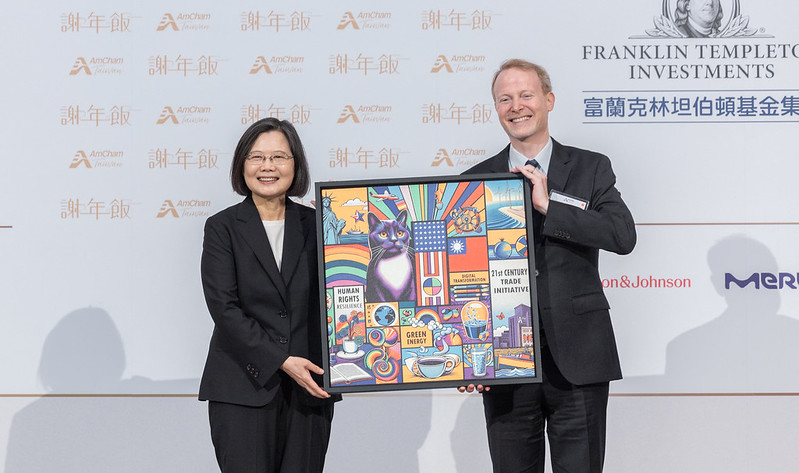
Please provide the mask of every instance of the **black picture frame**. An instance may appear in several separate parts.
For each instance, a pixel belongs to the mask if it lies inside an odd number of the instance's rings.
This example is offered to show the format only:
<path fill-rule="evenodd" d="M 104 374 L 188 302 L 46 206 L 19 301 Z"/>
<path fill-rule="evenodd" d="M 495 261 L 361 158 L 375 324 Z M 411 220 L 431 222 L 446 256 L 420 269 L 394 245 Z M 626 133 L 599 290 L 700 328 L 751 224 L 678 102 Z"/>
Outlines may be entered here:
<path fill-rule="evenodd" d="M 476 384 L 492 385 L 540 382 L 539 320 L 535 275 L 535 252 L 527 248 L 533 239 L 530 182 L 512 173 L 492 174 L 317 182 L 315 187 L 324 387 L 330 393 L 341 393 L 439 388 Z"/>

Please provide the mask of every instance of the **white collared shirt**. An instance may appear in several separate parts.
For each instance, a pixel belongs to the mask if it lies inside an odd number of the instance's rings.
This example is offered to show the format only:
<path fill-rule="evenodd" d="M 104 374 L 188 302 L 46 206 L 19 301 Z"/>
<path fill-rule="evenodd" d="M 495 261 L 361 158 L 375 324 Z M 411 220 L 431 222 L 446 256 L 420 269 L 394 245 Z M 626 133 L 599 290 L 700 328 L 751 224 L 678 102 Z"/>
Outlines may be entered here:
<path fill-rule="evenodd" d="M 535 157 L 531 158 L 526 157 L 515 149 L 512 145 L 510 146 L 509 159 L 509 169 L 512 169 L 517 166 L 521 167 L 524 166 L 529 159 L 536 159 L 539 164 L 544 171 L 545 174 L 548 173 L 548 167 L 551 157 L 553 146 L 551 136 L 544 147 Z"/>

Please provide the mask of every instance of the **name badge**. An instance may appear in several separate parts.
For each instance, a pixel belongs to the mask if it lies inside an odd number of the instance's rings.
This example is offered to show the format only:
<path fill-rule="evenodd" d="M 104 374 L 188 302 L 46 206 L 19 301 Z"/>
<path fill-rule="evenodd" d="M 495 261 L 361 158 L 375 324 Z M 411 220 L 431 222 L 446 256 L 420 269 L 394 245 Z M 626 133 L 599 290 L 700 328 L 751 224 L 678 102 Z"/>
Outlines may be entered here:
<path fill-rule="evenodd" d="M 573 206 L 577 207 L 583 210 L 587 209 L 589 202 L 576 197 L 572 196 L 552 190 L 550 193 L 550 199 L 554 201 Z"/>

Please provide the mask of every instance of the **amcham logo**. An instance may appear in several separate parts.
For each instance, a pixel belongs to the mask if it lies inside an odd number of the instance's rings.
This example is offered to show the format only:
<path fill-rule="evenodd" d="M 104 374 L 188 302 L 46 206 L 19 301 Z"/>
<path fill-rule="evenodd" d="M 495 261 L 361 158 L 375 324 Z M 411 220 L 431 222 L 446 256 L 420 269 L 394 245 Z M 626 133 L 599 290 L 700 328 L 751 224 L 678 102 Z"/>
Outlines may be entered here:
<path fill-rule="evenodd" d="M 172 13 L 165 13 L 162 18 L 157 28 L 157 31 L 205 30 L 209 30 L 211 26 L 207 23 L 211 20 L 211 15 L 207 13 L 198 13 L 181 13 L 177 15 L 177 19 Z"/>
<path fill-rule="evenodd" d="M 452 55 L 448 57 L 442 54 L 437 56 L 430 73 L 439 73 L 443 71 L 447 73 L 477 72 L 481 72 L 485 70 L 485 56 L 468 54 L 460 55 Z"/>
<path fill-rule="evenodd" d="M 392 105 L 386 105 L 375 104 L 367 105 L 359 105 L 356 107 L 348 104 L 343 107 L 337 121 L 340 124 L 350 122 L 358 124 L 361 123 L 385 123 L 391 121 Z"/>
<path fill-rule="evenodd" d="M 444 148 L 440 148 L 436 154 L 430 167 L 438 167 L 443 163 L 450 167 L 453 167 L 453 163 L 449 156 L 448 152 Z"/>
<path fill-rule="evenodd" d="M 178 213 L 174 205 L 171 200 L 164 200 L 160 209 L 157 215 L 157 218 L 163 218 L 167 216 L 170 216 L 175 218 L 179 218 Z"/>
<path fill-rule="evenodd" d="M 112 57 L 108 56 L 100 57 L 87 57 L 78 56 L 70 69 L 69 76 L 84 75 L 104 75 L 121 74 L 123 71 L 121 67 L 124 63 L 124 58 L 120 57 Z"/>
<path fill-rule="evenodd" d="M 72 67 L 69 74 L 72 75 L 76 75 L 82 73 L 88 75 L 92 74 L 90 69 L 84 57 L 78 57 Z"/>
<path fill-rule="evenodd" d="M 206 200 L 199 200 L 195 199 L 189 200 L 179 200 L 175 203 L 171 198 L 163 201 L 161 207 L 155 218 L 164 218 L 168 217 L 172 218 L 191 217 L 206 217 L 210 216 L 210 212 L 211 202 Z"/>
<path fill-rule="evenodd" d="M 444 55 L 439 55 L 436 60 L 431 70 L 432 73 L 438 73 L 443 69 L 449 73 L 453 73 L 453 70 L 448 61 Z"/>
<path fill-rule="evenodd" d="M 356 30 L 360 29 L 352 13 L 350 12 L 345 12 L 340 21 L 337 27 L 337 30 L 341 30 L 345 29 L 349 27 Z"/>
<path fill-rule="evenodd" d="M 165 13 L 160 23 L 157 28 L 157 31 L 163 31 L 169 28 L 175 31 L 179 31 L 178 25 L 175 21 L 174 17 L 169 13 Z"/>
<path fill-rule="evenodd" d="M 82 150 L 77 150 L 69 166 L 70 169 L 83 168 L 91 169 L 94 168 L 114 168 L 123 166 L 124 155 L 124 151 L 120 150 L 104 149 L 93 149 L 88 151 Z"/>
<path fill-rule="evenodd" d="M 350 120 L 355 123 L 360 123 L 360 121 L 352 106 L 347 104 L 343 109 L 336 123 L 344 123 Z"/>
<path fill-rule="evenodd" d="M 156 123 L 159 125 L 169 122 L 175 124 L 179 124 L 177 117 L 173 110 L 171 106 L 165 106 L 162 110 L 160 115 Z"/>
<path fill-rule="evenodd" d="M 170 106 L 165 106 L 162 110 L 156 122 L 157 125 L 170 124 L 202 124 L 210 122 L 211 107 L 197 106 L 181 106 L 174 109 Z"/>
<path fill-rule="evenodd" d="M 299 73 L 303 72 L 304 56 L 271 56 L 267 58 L 266 56 L 257 56 L 249 72 L 250 75 L 263 74 Z"/>
<path fill-rule="evenodd" d="M 263 72 L 267 74 L 272 74 L 272 71 L 266 59 L 262 56 L 258 56 L 251 69 L 249 74 L 256 74 L 260 72 Z"/>
<path fill-rule="evenodd" d="M 354 13 L 350 11 L 346 11 L 342 16 L 336 29 L 339 30 L 344 30 L 349 28 L 354 30 L 369 29 L 387 29 L 391 26 L 389 21 L 392 16 L 392 12 L 371 11 Z"/>
<path fill-rule="evenodd" d="M 451 167 L 458 166 L 466 167 L 467 166 L 472 166 L 486 158 L 486 149 L 464 148 L 456 148 L 449 150 L 443 148 L 439 148 L 431 163 L 431 167 L 437 167 L 444 165 Z"/>
<path fill-rule="evenodd" d="M 87 168 L 91 168 L 92 167 L 84 151 L 78 150 L 75 155 L 69 167 L 72 169 L 76 168 L 80 166 L 83 166 Z"/>

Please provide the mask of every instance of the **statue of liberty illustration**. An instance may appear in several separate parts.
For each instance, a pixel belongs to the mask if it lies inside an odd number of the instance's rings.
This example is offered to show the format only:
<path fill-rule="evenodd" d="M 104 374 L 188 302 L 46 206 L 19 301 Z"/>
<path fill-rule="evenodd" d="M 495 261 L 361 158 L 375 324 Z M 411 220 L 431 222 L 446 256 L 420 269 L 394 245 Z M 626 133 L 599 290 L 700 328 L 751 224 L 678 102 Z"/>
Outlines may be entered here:
<path fill-rule="evenodd" d="M 340 244 L 340 235 L 346 224 L 345 219 L 339 219 L 333 211 L 331 205 L 333 200 L 330 195 L 324 195 L 322 199 L 322 214 L 323 240 L 325 245 Z"/>

